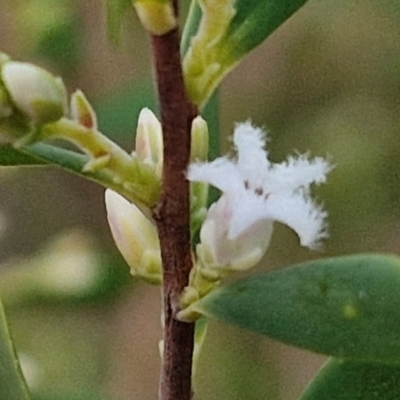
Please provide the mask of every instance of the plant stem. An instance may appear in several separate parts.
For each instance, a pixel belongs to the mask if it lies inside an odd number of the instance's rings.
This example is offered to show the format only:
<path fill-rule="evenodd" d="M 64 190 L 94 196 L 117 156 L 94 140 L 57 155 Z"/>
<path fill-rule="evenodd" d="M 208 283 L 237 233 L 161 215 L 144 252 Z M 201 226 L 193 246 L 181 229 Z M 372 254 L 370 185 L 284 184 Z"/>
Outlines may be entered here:
<path fill-rule="evenodd" d="M 164 158 L 162 188 L 159 202 L 153 210 L 153 216 L 156 222 L 159 235 L 163 265 L 164 334 L 164 350 L 159 392 L 159 400 L 188 400 L 192 399 L 191 375 L 194 334 L 194 323 L 182 323 L 174 318 L 179 308 L 179 297 L 183 289 L 187 285 L 189 273 L 192 267 L 192 259 L 190 241 L 190 213 L 189 184 L 185 177 L 185 173 L 190 157 L 190 138 L 191 122 L 197 114 L 196 108 L 187 98 L 182 71 L 179 45 L 180 39 L 178 29 L 174 29 L 166 34 L 159 36 L 151 36 L 155 66 L 163 132 L 164 148 Z"/>

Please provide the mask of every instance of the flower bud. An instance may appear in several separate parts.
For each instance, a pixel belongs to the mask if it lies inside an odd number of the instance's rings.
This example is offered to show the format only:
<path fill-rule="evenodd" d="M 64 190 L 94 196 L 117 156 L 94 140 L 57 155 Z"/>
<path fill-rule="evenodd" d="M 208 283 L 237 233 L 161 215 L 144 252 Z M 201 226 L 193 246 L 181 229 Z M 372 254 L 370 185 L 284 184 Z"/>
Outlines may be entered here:
<path fill-rule="evenodd" d="M 192 121 L 191 134 L 191 153 L 190 157 L 192 162 L 195 161 L 206 161 L 208 156 L 209 135 L 207 122 L 200 116 L 198 116 Z"/>
<path fill-rule="evenodd" d="M 116 245 L 130 267 L 131 274 L 152 283 L 159 284 L 161 281 L 161 255 L 157 232 L 155 227 L 151 222 L 134 204 L 130 203 L 114 191 L 107 189 L 105 193 L 105 200 L 109 225 Z"/>
<path fill-rule="evenodd" d="M 163 146 L 162 129 L 161 124 L 151 110 L 147 108 L 143 108 L 139 115 L 135 146 L 135 152 L 143 162 L 155 167 L 156 174 L 160 179 L 162 174 L 163 154 Z"/>
<path fill-rule="evenodd" d="M 191 230 L 192 234 L 198 231 L 207 213 L 208 190 L 209 186 L 208 183 L 198 182 L 191 182 L 191 211 L 190 209 L 191 217 Z M 208 127 L 206 121 L 201 116 L 197 116 L 192 122 L 191 135 L 191 156 L 190 154 L 191 161 L 207 161 L 209 140 Z"/>
<path fill-rule="evenodd" d="M 169 0 L 138 0 L 134 2 L 134 6 L 141 22 L 145 29 L 154 35 L 163 35 L 177 27 L 177 20 L 173 8 L 172 2 Z"/>
<path fill-rule="evenodd" d="M 19 62 L 10 61 L 3 64 L 1 72 L 1 78 L 15 107 L 35 125 L 41 125 L 59 120 L 62 117 L 67 113 L 67 93 L 64 85 L 61 79 L 55 77 L 45 70 L 32 64 Z"/>

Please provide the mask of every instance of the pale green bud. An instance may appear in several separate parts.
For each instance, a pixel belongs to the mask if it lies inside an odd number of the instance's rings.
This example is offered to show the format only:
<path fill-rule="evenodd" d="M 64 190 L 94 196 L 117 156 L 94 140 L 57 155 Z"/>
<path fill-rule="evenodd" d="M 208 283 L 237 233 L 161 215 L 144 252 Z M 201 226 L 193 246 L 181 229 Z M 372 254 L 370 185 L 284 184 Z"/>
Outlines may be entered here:
<path fill-rule="evenodd" d="M 107 188 L 105 195 L 105 200 L 109 225 L 116 245 L 130 267 L 130 273 L 151 283 L 158 284 L 161 282 L 161 255 L 158 237 L 156 229 L 154 225 L 137 207 L 115 192 Z"/>
<path fill-rule="evenodd" d="M 207 161 L 209 142 L 209 135 L 207 122 L 200 116 L 198 116 L 192 121 L 191 134 L 191 156 L 190 154 L 191 161 Z"/>
<path fill-rule="evenodd" d="M 162 35 L 167 33 L 177 27 L 177 21 L 171 0 L 138 0 L 133 3 L 140 20 L 145 29 L 154 35 Z"/>
<path fill-rule="evenodd" d="M 35 125 L 38 126 L 58 120 L 67 113 L 67 93 L 64 85 L 61 79 L 55 77 L 45 70 L 32 64 L 19 62 L 10 61 L 3 64 L 1 72 L 1 78 L 15 107 Z"/>
<path fill-rule="evenodd" d="M 196 233 L 203 222 L 207 213 L 208 189 L 209 185 L 207 183 L 199 182 L 191 182 L 191 230 L 192 234 Z M 209 138 L 208 127 L 206 121 L 201 116 L 197 116 L 192 122 L 191 137 L 191 155 L 190 157 L 192 162 L 207 161 Z"/>

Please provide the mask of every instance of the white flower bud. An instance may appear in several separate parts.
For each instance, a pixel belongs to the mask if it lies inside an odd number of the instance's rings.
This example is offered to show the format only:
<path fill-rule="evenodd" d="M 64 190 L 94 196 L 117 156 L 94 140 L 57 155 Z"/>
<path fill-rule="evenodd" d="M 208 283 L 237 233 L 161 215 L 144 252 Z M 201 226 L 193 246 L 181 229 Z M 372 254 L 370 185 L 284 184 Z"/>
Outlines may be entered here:
<path fill-rule="evenodd" d="M 151 110 L 147 108 L 143 108 L 139 114 L 135 145 L 135 152 L 143 162 L 154 167 L 158 177 L 161 179 L 163 162 L 163 141 L 161 124 L 157 118 Z"/>
<path fill-rule="evenodd" d="M 155 227 L 151 222 L 134 204 L 130 203 L 114 191 L 107 189 L 105 193 L 105 200 L 110 228 L 116 245 L 130 267 L 131 274 L 150 282 L 159 284 L 161 281 L 161 254 L 157 232 Z"/>
<path fill-rule="evenodd" d="M 3 64 L 1 72 L 1 77 L 11 99 L 16 108 L 24 115 L 35 125 L 41 125 L 59 120 L 62 117 L 67 113 L 67 93 L 64 85 L 61 79 L 55 77 L 45 70 L 32 64 L 19 62 L 10 61 Z"/>

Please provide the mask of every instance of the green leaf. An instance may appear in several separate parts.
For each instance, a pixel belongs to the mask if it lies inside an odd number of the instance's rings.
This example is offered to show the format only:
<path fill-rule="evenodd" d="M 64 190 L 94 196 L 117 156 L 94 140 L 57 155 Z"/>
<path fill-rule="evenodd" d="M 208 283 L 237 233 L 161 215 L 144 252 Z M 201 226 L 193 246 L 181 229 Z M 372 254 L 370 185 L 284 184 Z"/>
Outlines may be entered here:
<path fill-rule="evenodd" d="M 193 5 L 189 14 L 185 30 L 184 45 L 186 49 L 190 37 L 197 31 L 185 56 L 183 65 L 185 74 L 185 78 L 189 94 L 194 103 L 202 107 L 225 76 L 249 53 L 262 42 L 304 4 L 308 0 L 222 0 L 216 5 L 214 1 L 198 0 L 200 7 Z"/>
<path fill-rule="evenodd" d="M 0 146 L 0 166 L 41 166 L 53 164 L 67 170 L 83 175 L 88 175 L 81 172 L 84 166 L 89 161 L 88 157 L 79 153 L 50 145 L 41 143 L 37 143 L 32 145 L 21 148 L 15 148 L 10 145 Z"/>
<path fill-rule="evenodd" d="M 306 263 L 250 278 L 219 288 L 192 306 L 193 310 L 203 314 L 271 337 L 289 344 L 321 353 L 339 357 L 390 363 L 400 363 L 400 261 L 398 257 L 387 255 L 361 254 L 356 255 L 324 259 Z"/>
<path fill-rule="evenodd" d="M 331 357 L 303 393 L 299 400 L 389 400 L 400 399 L 400 366 L 396 365 L 375 364 L 351 360 L 342 360 Z"/>
<path fill-rule="evenodd" d="M 223 45 L 229 52 L 232 58 L 237 59 L 248 53 L 265 40 L 269 35 L 289 18 L 294 13 L 305 4 L 307 0 L 237 0 L 234 6 L 236 13 L 231 21 L 225 36 Z"/>
<path fill-rule="evenodd" d="M 64 169 L 87 177 L 90 174 L 82 173 L 83 168 L 90 158 L 79 153 L 50 145 L 42 143 L 36 143 L 20 149 L 21 152 L 37 159 L 44 164 L 52 164 L 60 167 Z"/>
<path fill-rule="evenodd" d="M 120 37 L 120 30 L 123 19 L 127 10 L 132 7 L 131 0 L 107 0 L 106 3 L 107 27 L 107 31 L 109 39 L 115 45 L 119 43 Z"/>
<path fill-rule="evenodd" d="M 29 400 L 30 398 L 27 387 L 21 372 L 17 357 L 16 357 L 6 320 L 4 309 L 0 302 L 0 399 L 15 400 Z"/>
<path fill-rule="evenodd" d="M 35 144 L 16 149 L 9 145 L 0 147 L 0 166 L 41 166 L 50 165 L 58 167 L 109 188 L 115 190 L 124 195 L 123 187 L 113 181 L 113 177 L 105 171 L 101 170 L 93 172 L 83 172 L 85 164 L 89 161 L 89 157 L 85 155 L 72 151 L 42 143 L 35 143 Z"/>

